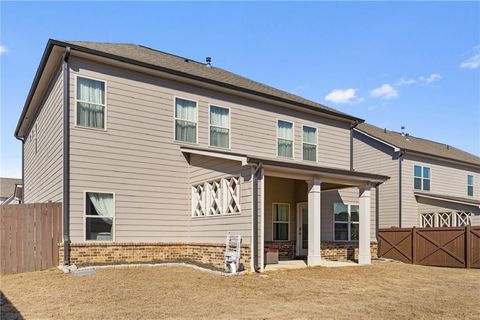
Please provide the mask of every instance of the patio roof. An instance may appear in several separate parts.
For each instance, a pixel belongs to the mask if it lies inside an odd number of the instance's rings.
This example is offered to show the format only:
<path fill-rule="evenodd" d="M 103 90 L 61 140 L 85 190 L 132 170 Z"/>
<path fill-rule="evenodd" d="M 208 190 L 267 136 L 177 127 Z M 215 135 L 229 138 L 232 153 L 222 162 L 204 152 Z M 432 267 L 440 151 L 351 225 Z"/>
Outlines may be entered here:
<path fill-rule="evenodd" d="M 440 200 L 450 202 L 458 203 L 480 207 L 480 201 L 472 198 L 460 197 L 444 195 L 427 193 L 425 192 L 414 192 L 415 196 L 425 198 Z"/>
<path fill-rule="evenodd" d="M 190 154 L 195 154 L 230 160 L 234 160 L 242 162 L 242 165 L 255 164 L 262 163 L 264 167 L 273 169 L 274 168 L 295 172 L 300 172 L 305 174 L 316 175 L 314 174 L 329 176 L 358 181 L 369 182 L 380 184 L 389 179 L 390 177 L 382 175 L 343 169 L 322 166 L 313 163 L 309 164 L 293 160 L 255 156 L 251 156 L 244 154 L 220 150 L 214 150 L 206 148 L 192 147 L 186 147 L 182 146 L 180 151 Z"/>

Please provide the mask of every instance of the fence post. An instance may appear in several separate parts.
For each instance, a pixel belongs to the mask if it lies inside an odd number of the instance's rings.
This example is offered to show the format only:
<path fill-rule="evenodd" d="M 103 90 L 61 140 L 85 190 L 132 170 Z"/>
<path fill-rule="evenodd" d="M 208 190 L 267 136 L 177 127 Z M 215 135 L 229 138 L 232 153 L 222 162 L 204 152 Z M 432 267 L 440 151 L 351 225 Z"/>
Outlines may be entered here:
<path fill-rule="evenodd" d="M 411 242 L 412 248 L 412 264 L 416 264 L 417 262 L 417 254 L 416 250 L 417 234 L 416 228 L 415 225 L 412 229 L 412 238 Z"/>
<path fill-rule="evenodd" d="M 466 268 L 471 268 L 472 258 L 472 254 L 471 256 L 472 251 L 471 244 L 472 246 L 471 235 L 471 228 L 470 224 L 467 224 L 465 228 L 465 242 L 466 240 L 465 249 L 465 256 Z"/>

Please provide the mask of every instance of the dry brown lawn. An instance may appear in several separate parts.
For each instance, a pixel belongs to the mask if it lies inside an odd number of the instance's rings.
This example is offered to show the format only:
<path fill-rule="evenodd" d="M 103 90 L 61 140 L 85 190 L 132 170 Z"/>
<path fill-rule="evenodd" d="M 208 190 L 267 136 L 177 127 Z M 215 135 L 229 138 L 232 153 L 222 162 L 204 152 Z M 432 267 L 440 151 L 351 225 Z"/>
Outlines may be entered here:
<path fill-rule="evenodd" d="M 77 277 L 52 270 L 4 276 L 1 280 L 1 290 L 6 298 L 4 305 L 10 303 L 26 319 L 103 319 L 220 318 L 274 318 L 345 319 L 349 318 L 374 319 L 480 319 L 480 270 L 455 269 L 426 267 L 395 263 L 383 263 L 361 267 L 327 268 L 311 268 L 299 270 L 282 271 L 233 277 L 222 277 L 184 267 L 151 267 L 97 270 L 96 274 L 83 277 Z M 2 319 L 9 317 L 4 312 Z"/>

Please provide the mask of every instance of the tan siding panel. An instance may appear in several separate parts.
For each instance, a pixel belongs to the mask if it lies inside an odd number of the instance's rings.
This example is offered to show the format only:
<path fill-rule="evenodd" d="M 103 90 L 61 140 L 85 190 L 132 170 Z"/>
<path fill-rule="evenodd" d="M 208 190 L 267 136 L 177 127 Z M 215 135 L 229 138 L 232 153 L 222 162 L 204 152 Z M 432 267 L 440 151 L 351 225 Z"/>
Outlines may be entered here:
<path fill-rule="evenodd" d="M 55 202 L 62 202 L 63 180 L 63 84 L 63 74 L 59 66 L 51 82 L 45 97 L 40 111 L 25 142 L 24 148 L 24 199 L 26 203 L 54 201 Z"/>

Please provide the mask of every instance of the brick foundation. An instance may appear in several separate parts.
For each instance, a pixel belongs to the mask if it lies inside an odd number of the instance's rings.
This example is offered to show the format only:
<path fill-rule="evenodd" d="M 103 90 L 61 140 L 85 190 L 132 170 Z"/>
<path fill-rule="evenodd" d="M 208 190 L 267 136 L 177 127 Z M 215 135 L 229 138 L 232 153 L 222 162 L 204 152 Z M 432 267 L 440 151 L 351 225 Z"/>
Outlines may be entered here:
<path fill-rule="evenodd" d="M 358 259 L 358 242 L 325 242 L 321 241 L 321 258 L 328 260 L 339 261 L 354 260 Z M 265 241 L 265 247 L 267 247 L 279 249 L 279 260 L 290 260 L 296 257 L 296 241 Z M 377 250 L 377 243 L 371 243 L 371 253 L 372 259 L 378 259 Z"/>
<path fill-rule="evenodd" d="M 337 261 L 356 260 L 358 259 L 358 242 L 321 242 L 321 255 L 322 259 L 329 260 Z M 372 259 L 378 259 L 378 248 L 377 243 L 372 242 L 370 246 L 371 256 Z"/>
<path fill-rule="evenodd" d="M 274 248 L 279 250 L 279 260 L 290 260 L 294 259 L 296 252 L 296 242 L 294 241 L 266 241 L 264 247 Z"/>
<path fill-rule="evenodd" d="M 86 266 L 112 264 L 153 263 L 172 262 L 184 262 L 202 266 L 213 269 L 224 271 L 224 262 L 225 244 L 206 244 L 184 243 L 74 243 L 70 245 L 70 257 L 71 263 L 80 266 Z M 240 264 L 241 270 L 249 270 L 251 257 L 250 248 L 248 245 L 242 245 Z M 63 266 L 63 244 L 59 244 L 59 263 Z"/>

